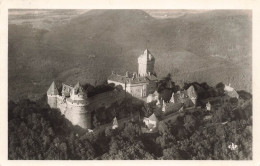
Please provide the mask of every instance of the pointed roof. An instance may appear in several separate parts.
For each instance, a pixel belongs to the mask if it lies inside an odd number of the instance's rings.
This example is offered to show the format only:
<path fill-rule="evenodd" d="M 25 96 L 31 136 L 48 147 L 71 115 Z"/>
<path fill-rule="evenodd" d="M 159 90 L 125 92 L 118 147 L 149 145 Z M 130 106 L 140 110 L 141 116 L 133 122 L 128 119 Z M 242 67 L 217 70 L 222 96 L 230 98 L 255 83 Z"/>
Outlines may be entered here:
<path fill-rule="evenodd" d="M 154 61 L 155 59 L 153 55 L 152 55 L 148 49 L 146 49 L 142 55 L 140 55 L 138 59 L 140 58 L 141 59 L 145 59 L 147 61 Z"/>
<path fill-rule="evenodd" d="M 224 88 L 225 91 L 233 91 L 235 89 L 229 85 L 231 84 L 228 85 L 225 85 Z"/>
<path fill-rule="evenodd" d="M 224 90 L 227 95 L 232 98 L 239 98 L 239 95 L 233 87 L 225 85 Z"/>
<path fill-rule="evenodd" d="M 54 81 L 53 81 L 47 92 L 47 95 L 58 95 L 59 94 L 58 90 Z"/>
<path fill-rule="evenodd" d="M 146 55 L 150 54 L 150 51 L 147 49 L 145 49 L 144 54 Z"/>
<path fill-rule="evenodd" d="M 116 116 L 113 120 L 113 125 L 118 125 L 118 122 Z"/>
<path fill-rule="evenodd" d="M 78 81 L 77 83 L 74 87 L 74 93 L 77 94 L 82 94 L 80 95 L 86 94 L 82 86 Z"/>
<path fill-rule="evenodd" d="M 154 91 L 153 95 L 158 96 L 159 96 L 159 94 L 157 90 L 155 90 L 155 93 Z"/>
<path fill-rule="evenodd" d="M 148 118 L 153 121 L 158 121 L 158 120 L 154 113 Z"/>
<path fill-rule="evenodd" d="M 197 98 L 197 93 L 193 85 L 191 85 L 187 90 L 187 94 L 189 97 L 190 98 Z"/>
<path fill-rule="evenodd" d="M 181 106 L 181 109 L 180 107 L 179 112 L 182 112 L 183 110 L 183 106 Z"/>

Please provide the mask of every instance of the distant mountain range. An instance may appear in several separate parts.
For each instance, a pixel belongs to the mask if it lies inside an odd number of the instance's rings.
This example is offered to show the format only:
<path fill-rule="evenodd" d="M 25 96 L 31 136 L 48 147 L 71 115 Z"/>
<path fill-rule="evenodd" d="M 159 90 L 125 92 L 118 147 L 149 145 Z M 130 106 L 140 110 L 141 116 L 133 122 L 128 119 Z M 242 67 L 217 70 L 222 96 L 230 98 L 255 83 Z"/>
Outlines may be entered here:
<path fill-rule="evenodd" d="M 160 78 L 171 72 L 173 80 L 180 84 L 190 81 L 207 82 L 213 86 L 220 82 L 233 85 L 234 88 L 251 91 L 252 77 L 252 30 L 251 11 L 225 10 L 217 10 L 198 12 L 184 12 L 174 17 L 170 14 L 164 18 L 151 16 L 157 11 L 127 10 L 91 10 L 81 14 L 75 15 L 62 24 L 53 22 L 51 27 L 41 29 L 30 26 L 30 24 L 15 25 L 9 19 L 9 97 L 15 99 L 29 95 L 33 97 L 44 93 L 53 79 L 59 80 L 73 84 L 78 81 L 84 83 L 99 84 L 105 81 L 111 72 L 113 70 L 121 74 L 127 71 L 137 71 L 137 58 L 147 47 L 156 58 L 155 69 Z"/>

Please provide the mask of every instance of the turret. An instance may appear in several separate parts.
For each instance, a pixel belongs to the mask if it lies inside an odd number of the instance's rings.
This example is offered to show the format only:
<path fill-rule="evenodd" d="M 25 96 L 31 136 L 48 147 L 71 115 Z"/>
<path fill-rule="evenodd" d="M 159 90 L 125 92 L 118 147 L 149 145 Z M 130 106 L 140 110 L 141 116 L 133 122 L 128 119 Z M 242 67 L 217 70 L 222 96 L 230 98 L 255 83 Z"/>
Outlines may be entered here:
<path fill-rule="evenodd" d="M 138 61 L 138 66 L 139 64 L 138 70 L 138 74 L 140 74 L 140 76 L 144 76 L 148 75 L 149 72 L 150 74 L 154 73 L 154 67 L 155 59 L 148 49 L 146 49 L 143 54 L 139 56 Z"/>
<path fill-rule="evenodd" d="M 47 95 L 58 95 L 58 93 L 59 95 L 58 90 L 54 81 L 53 81 L 47 92 Z"/>
<path fill-rule="evenodd" d="M 116 116 L 113 120 L 112 130 L 113 129 L 119 128 L 118 127 L 118 122 Z"/>
<path fill-rule="evenodd" d="M 196 93 L 195 89 L 193 85 L 191 86 L 187 89 L 187 94 L 194 104 L 195 106 L 197 103 L 197 91 Z"/>
<path fill-rule="evenodd" d="M 51 108 L 57 108 L 57 97 L 59 94 L 58 90 L 54 81 L 53 81 L 47 92 L 47 97 L 48 103 Z"/>
<path fill-rule="evenodd" d="M 70 98 L 67 99 L 67 109 L 65 115 L 65 117 L 69 120 L 70 120 L 73 125 L 77 125 L 85 129 L 87 128 L 91 128 L 91 116 L 89 111 L 87 111 L 87 104 L 86 100 L 87 98 L 87 94 L 81 84 L 78 82 L 71 91 L 71 95 Z"/>
<path fill-rule="evenodd" d="M 174 93 L 173 91 L 170 101 L 171 103 L 175 103 L 175 98 L 174 100 L 175 95 L 174 97 Z"/>
<path fill-rule="evenodd" d="M 74 87 L 71 93 L 71 99 L 74 100 L 85 100 L 87 97 L 87 95 L 84 89 L 80 83 L 78 82 Z"/>

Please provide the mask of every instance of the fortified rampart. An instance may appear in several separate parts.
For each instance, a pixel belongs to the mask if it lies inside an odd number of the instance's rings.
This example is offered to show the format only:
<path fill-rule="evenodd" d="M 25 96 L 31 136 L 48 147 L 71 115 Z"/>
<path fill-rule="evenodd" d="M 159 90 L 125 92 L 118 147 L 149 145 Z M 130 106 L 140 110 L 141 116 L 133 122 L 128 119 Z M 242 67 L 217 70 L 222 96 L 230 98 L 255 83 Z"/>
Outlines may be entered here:
<path fill-rule="evenodd" d="M 67 85 L 63 84 L 61 93 L 59 92 L 54 81 L 47 92 L 48 102 L 51 108 L 56 108 L 60 110 L 61 114 L 63 114 L 73 125 L 77 125 L 85 129 L 89 129 L 92 128 L 92 114 L 97 110 L 101 109 L 105 109 L 109 111 L 114 111 L 122 108 L 127 105 L 121 103 L 125 100 L 126 94 L 124 91 L 119 91 L 115 90 L 98 94 L 92 97 L 88 98 L 86 93 L 82 87 L 79 83 L 74 86 L 76 87 L 71 87 Z"/>

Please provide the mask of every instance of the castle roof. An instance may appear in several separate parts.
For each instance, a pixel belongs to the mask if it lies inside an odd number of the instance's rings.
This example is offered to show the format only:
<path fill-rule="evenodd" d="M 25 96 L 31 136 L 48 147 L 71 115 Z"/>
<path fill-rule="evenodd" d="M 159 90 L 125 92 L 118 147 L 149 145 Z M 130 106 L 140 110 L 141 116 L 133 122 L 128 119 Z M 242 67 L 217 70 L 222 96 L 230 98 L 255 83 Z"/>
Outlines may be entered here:
<path fill-rule="evenodd" d="M 58 95 L 59 94 L 58 90 L 54 81 L 53 81 L 47 92 L 47 95 Z"/>
<path fill-rule="evenodd" d="M 80 83 L 78 82 L 74 87 L 74 93 L 77 94 L 82 95 L 86 94 L 84 89 Z"/>
<path fill-rule="evenodd" d="M 125 83 L 128 84 L 136 84 L 145 83 L 149 83 L 149 81 L 156 81 L 157 79 L 158 78 L 153 75 L 147 76 L 138 76 L 130 78 L 125 76 L 120 75 L 113 73 L 108 77 L 108 81 L 109 80 L 122 83 L 125 84 Z"/>
<path fill-rule="evenodd" d="M 138 59 L 142 59 L 146 61 L 154 61 L 155 59 L 153 55 L 152 55 L 148 49 L 146 49 L 143 54 L 138 57 Z"/>
<path fill-rule="evenodd" d="M 167 114 L 176 112 L 180 110 L 183 106 L 183 103 L 166 103 L 165 109 L 165 113 Z"/>
<path fill-rule="evenodd" d="M 197 92 L 195 90 L 194 86 L 192 85 L 186 90 L 187 92 L 187 96 L 188 94 L 189 98 L 197 98 Z"/>
<path fill-rule="evenodd" d="M 158 120 L 154 113 L 149 117 L 149 120 L 154 121 L 158 121 Z"/>
<path fill-rule="evenodd" d="M 158 96 L 159 96 L 159 94 L 157 90 L 153 93 L 153 95 Z"/>
<path fill-rule="evenodd" d="M 151 75 L 146 76 L 147 79 L 151 81 L 157 81 L 158 79 L 155 75 L 151 74 Z"/>
<path fill-rule="evenodd" d="M 118 122 L 116 116 L 113 120 L 113 125 L 118 125 Z"/>
<path fill-rule="evenodd" d="M 227 95 L 232 98 L 239 98 L 239 94 L 235 91 L 235 89 L 230 86 L 225 85 L 224 90 Z"/>

